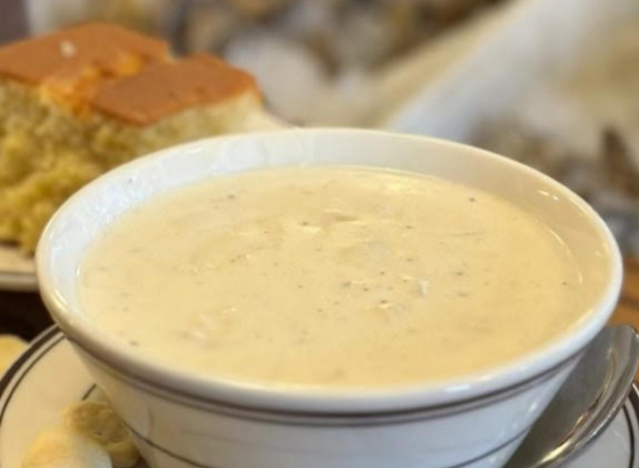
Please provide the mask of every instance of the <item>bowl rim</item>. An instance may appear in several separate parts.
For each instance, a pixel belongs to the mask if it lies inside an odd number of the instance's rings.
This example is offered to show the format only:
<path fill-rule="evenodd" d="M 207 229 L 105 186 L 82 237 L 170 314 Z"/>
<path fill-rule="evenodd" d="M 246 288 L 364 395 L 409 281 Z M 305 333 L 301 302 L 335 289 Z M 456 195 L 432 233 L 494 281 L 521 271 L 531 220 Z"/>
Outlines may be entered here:
<path fill-rule="evenodd" d="M 490 398 L 497 394 L 512 392 L 551 373 L 576 357 L 605 325 L 615 307 L 622 284 L 623 268 L 622 257 L 613 235 L 598 214 L 580 197 L 560 183 L 536 170 L 515 161 L 475 147 L 442 139 L 383 131 L 339 128 L 316 128 L 312 129 L 284 129 L 208 138 L 171 147 L 131 161 L 108 172 L 79 190 L 60 207 L 46 227 L 36 251 L 37 273 L 41 296 L 52 317 L 71 342 L 109 369 L 143 383 L 149 388 L 155 386 L 169 393 L 178 393 L 184 398 L 205 401 L 247 409 L 306 414 L 368 414 L 442 407 Z M 508 363 L 457 378 L 403 387 L 336 389 L 305 387 L 269 387 L 246 382 L 200 376 L 153 362 L 120 345 L 105 332 L 94 326 L 77 311 L 72 310 L 61 292 L 54 287 L 55 272 L 51 270 L 48 260 L 53 247 L 52 232 L 55 225 L 62 223 L 75 207 L 86 204 L 95 188 L 151 164 L 212 145 L 222 147 L 224 142 L 237 139 L 275 138 L 292 133 L 315 138 L 348 135 L 358 138 L 367 138 L 372 135 L 383 138 L 416 140 L 432 146 L 444 146 L 461 151 L 472 151 L 478 157 L 497 159 L 514 170 L 542 180 L 551 185 L 587 215 L 593 228 L 607 246 L 610 257 L 607 285 L 587 316 L 576 325 L 547 344 Z"/>

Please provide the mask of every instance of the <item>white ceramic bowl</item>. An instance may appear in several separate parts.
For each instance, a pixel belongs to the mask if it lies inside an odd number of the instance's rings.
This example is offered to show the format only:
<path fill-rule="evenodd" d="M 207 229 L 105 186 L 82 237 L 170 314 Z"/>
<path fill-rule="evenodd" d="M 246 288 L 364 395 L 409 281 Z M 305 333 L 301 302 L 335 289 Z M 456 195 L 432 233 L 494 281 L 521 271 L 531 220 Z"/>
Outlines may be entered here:
<path fill-rule="evenodd" d="M 512 452 L 578 360 L 581 352 L 608 320 L 619 294 L 622 272 L 620 256 L 612 236 L 598 216 L 581 199 L 556 182 L 531 169 L 491 153 L 445 141 L 371 131 L 327 130 L 292 130 L 210 139 L 172 148 L 118 168 L 78 192 L 58 212 L 45 231 L 37 252 L 37 266 L 42 295 L 53 317 L 66 334 L 99 386 L 103 389 L 133 434 L 149 464 L 154 467 L 267 468 L 407 468 L 500 467 Z M 76 273 L 85 248 L 100 231 L 123 212 L 161 192 L 208 177 L 265 166 L 352 164 L 389 167 L 428 173 L 474 186 L 510 200 L 547 222 L 571 247 L 581 268 L 584 294 L 591 298 L 589 307 L 569 331 L 543 348 L 481 374 L 464 376 L 444 384 L 430 384 L 393 391 L 328 392 L 312 391 L 276 391 L 235 384 L 188 373 L 145 360 L 130 349 L 120 348 L 111 336 L 87 320 L 77 298 Z"/>

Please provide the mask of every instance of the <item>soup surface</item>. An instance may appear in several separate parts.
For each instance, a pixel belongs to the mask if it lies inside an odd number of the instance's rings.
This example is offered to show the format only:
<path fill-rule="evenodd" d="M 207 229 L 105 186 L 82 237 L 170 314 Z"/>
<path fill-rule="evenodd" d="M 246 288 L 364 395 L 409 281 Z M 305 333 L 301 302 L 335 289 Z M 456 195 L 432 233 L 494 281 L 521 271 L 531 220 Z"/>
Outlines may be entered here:
<path fill-rule="evenodd" d="M 410 173 L 344 166 L 340 167 L 268 169 L 215 178 L 164 194 L 118 218 L 89 248 L 78 272 L 81 303 L 92 321 L 141 353 L 180 369 L 259 385 L 330 387 L 395 387 L 456 377 L 505 363 L 546 343 L 575 323 L 585 311 L 580 307 L 579 274 L 569 250 L 546 225 L 509 202 L 480 191 L 440 179 Z"/>

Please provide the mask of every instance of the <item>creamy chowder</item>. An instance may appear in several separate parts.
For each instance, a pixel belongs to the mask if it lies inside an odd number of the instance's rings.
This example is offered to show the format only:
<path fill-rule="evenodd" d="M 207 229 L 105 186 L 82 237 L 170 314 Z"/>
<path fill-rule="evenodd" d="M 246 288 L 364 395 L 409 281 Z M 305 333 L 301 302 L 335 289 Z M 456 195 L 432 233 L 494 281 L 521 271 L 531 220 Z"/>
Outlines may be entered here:
<path fill-rule="evenodd" d="M 78 274 L 81 303 L 90 319 L 139 353 L 174 367 L 214 377 L 270 386 L 357 387 L 395 387 L 452 378 L 503 364 L 549 342 L 575 323 L 584 312 L 580 302 L 579 272 L 568 249 L 549 227 L 509 202 L 484 192 L 437 178 L 396 171 L 343 166 L 339 167 L 269 169 L 217 177 L 169 192 L 121 216 L 87 250 Z"/>

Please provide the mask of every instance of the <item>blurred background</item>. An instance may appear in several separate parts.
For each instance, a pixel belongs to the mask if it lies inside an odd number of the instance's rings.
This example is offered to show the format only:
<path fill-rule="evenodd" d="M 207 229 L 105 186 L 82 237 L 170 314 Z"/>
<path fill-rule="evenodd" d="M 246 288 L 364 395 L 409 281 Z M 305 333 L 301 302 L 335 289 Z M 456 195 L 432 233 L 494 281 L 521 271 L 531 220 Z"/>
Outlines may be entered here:
<path fill-rule="evenodd" d="M 264 91 L 268 112 L 296 126 L 337 125 L 381 128 L 450 138 L 484 147 L 522 161 L 557 178 L 585 197 L 606 218 L 628 256 L 639 256 L 639 2 L 631 0 L 27 0 L 1 0 L 0 40 L 4 42 L 92 19 L 114 21 L 170 40 L 176 55 L 209 50 L 254 73 Z"/>

